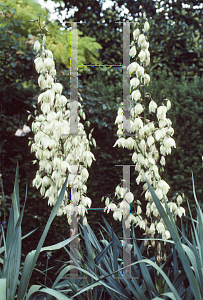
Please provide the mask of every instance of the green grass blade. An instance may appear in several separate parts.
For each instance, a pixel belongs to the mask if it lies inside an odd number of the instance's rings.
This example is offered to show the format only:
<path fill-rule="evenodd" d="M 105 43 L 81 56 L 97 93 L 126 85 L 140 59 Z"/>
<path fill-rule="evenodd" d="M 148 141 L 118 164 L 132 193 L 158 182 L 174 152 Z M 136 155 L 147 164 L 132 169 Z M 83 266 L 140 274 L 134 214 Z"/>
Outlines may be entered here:
<path fill-rule="evenodd" d="M 85 243 L 88 254 L 88 262 L 92 269 L 93 270 L 95 270 L 95 267 L 94 256 L 96 256 L 92 247 L 90 241 L 88 237 L 87 230 L 86 226 L 83 226 L 83 230 L 84 234 Z"/>
<path fill-rule="evenodd" d="M 30 235 L 37 230 L 37 228 L 33 230 L 32 231 L 21 238 L 21 240 L 25 239 L 26 238 Z M 4 246 L 0 248 L 0 254 L 4 252 L 6 248 L 4 247 L 6 246 Z M 4 235 L 4 232 L 3 233 Z M 4 244 L 5 244 L 5 243 L 4 242 Z"/>
<path fill-rule="evenodd" d="M 70 298 L 66 296 L 62 293 L 58 291 L 48 288 L 44 288 L 39 290 L 40 293 L 44 293 L 49 294 L 49 295 L 54 297 L 59 300 L 72 300 L 72 297 Z"/>
<path fill-rule="evenodd" d="M 39 242 L 36 250 L 29 253 L 28 254 L 25 260 L 24 265 L 23 271 L 19 286 L 17 300 L 22 300 L 24 299 L 27 288 L 36 262 L 46 237 L 49 229 L 53 220 L 54 219 L 63 200 L 66 188 L 68 177 L 68 175 L 62 188 L 58 198 L 49 218 L 44 230 L 44 231 Z"/>
<path fill-rule="evenodd" d="M 15 297 L 16 289 L 17 287 L 20 268 L 21 260 L 21 225 L 25 206 L 25 202 L 20 216 L 15 227 L 15 228 L 12 240 L 9 249 L 7 258 L 5 261 L 3 268 L 3 278 L 7 278 L 7 300 L 13 300 Z"/>
<path fill-rule="evenodd" d="M 143 276 L 143 278 L 148 288 L 149 293 L 151 294 L 152 291 L 155 295 L 157 295 L 157 291 L 154 285 L 149 272 L 147 266 L 146 268 L 146 264 L 140 264 L 140 268 Z M 138 246 L 137 243 L 134 243 L 134 249 L 136 254 L 139 261 L 141 261 L 143 258 L 141 254 Z M 131 266 L 132 267 L 133 263 Z"/>
<path fill-rule="evenodd" d="M 157 208 L 165 224 L 171 235 L 173 240 L 175 243 L 176 249 L 178 253 L 187 276 L 191 286 L 194 296 L 196 300 L 200 300 L 203 298 L 202 297 L 199 285 L 198 286 L 197 281 L 190 267 L 189 261 L 188 260 L 184 252 L 176 226 L 174 221 L 169 219 L 168 215 L 171 216 L 168 206 L 166 202 L 165 197 L 164 198 L 167 214 L 166 213 L 163 207 L 155 193 L 148 180 L 146 178 L 146 181 L 148 185 L 150 191 Z"/>
<path fill-rule="evenodd" d="M 8 228 L 7 226 L 6 244 L 6 250 L 8 250 L 4 253 L 8 253 L 9 248 L 12 240 L 15 228 L 17 221 L 18 220 L 20 215 L 20 211 L 19 206 L 20 208 L 19 201 L 19 167 L 17 163 L 16 171 L 14 187 L 12 201 L 12 203 L 9 217 Z M 6 258 L 4 255 L 4 259 L 6 260 Z"/>
<path fill-rule="evenodd" d="M 6 295 L 6 279 L 4 278 L 0 278 L 0 300 L 7 300 Z"/>

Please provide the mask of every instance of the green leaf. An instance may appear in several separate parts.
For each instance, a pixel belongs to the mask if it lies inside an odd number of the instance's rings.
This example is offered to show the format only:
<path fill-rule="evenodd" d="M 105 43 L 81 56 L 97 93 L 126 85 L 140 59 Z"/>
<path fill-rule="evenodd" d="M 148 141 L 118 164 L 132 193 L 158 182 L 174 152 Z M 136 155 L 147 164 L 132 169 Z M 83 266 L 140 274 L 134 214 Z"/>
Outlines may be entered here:
<path fill-rule="evenodd" d="M 55 217 L 60 206 L 63 200 L 68 178 L 68 175 L 62 188 L 58 198 L 49 218 L 43 233 L 39 242 L 36 250 L 30 252 L 26 257 L 22 274 L 19 287 L 18 292 L 17 300 L 21 300 L 24 299 L 27 288 L 36 262 L 47 234 L 52 222 Z"/>
<path fill-rule="evenodd" d="M 11 65 L 14 69 L 16 67 L 16 63 L 15 62 L 11 62 Z"/>
<path fill-rule="evenodd" d="M 159 212 L 161 217 L 162 217 L 165 224 L 171 235 L 176 247 L 176 249 L 178 253 L 184 269 L 187 275 L 194 296 L 196 300 L 200 300 L 202 299 L 200 289 L 197 280 L 194 275 L 190 267 L 190 265 L 188 259 L 185 254 L 177 229 L 176 225 L 173 219 L 165 199 L 165 196 L 164 198 L 166 210 L 166 213 L 163 207 L 155 193 L 147 178 L 145 178 L 154 201 Z"/>
<path fill-rule="evenodd" d="M 6 279 L 4 278 L 0 278 L 0 300 L 7 300 L 6 295 Z"/>

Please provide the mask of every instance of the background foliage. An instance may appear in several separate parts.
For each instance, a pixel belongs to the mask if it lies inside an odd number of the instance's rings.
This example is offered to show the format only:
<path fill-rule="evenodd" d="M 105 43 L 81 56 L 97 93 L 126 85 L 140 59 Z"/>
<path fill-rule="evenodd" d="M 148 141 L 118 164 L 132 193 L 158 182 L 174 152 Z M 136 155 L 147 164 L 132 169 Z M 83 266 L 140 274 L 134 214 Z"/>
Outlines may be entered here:
<path fill-rule="evenodd" d="M 102 10 L 102 1 L 61 1 L 69 9 L 77 5 L 78 10 L 71 19 L 65 21 L 86 21 L 86 24 L 78 24 L 79 31 L 79 64 L 92 64 L 98 67 L 79 67 L 79 90 L 83 98 L 84 111 L 94 130 L 93 135 L 97 142 L 97 148 L 93 151 L 97 161 L 91 165 L 87 196 L 93 200 L 92 208 L 100 208 L 104 206 L 100 199 L 104 195 L 113 197 L 115 189 L 122 178 L 122 168 L 114 165 L 132 164 L 130 151 L 112 147 L 117 139 L 116 132 L 117 128 L 114 124 L 118 106 L 122 100 L 122 67 L 99 67 L 99 64 L 115 65 L 122 64 L 122 26 L 114 22 L 127 20 L 131 14 L 135 20 L 141 11 L 140 4 L 145 9 L 150 25 L 149 39 L 150 43 L 151 64 L 150 68 L 151 81 L 146 90 L 151 93 L 154 100 L 161 103 L 165 97 L 172 101 L 172 107 L 167 116 L 172 120 L 175 133 L 174 137 L 177 147 L 167 159 L 165 171 L 163 177 L 171 187 L 169 198 L 177 191 L 183 191 L 193 205 L 193 199 L 191 181 L 191 171 L 194 172 L 196 191 L 199 199 L 202 193 L 201 170 L 202 142 L 202 106 L 201 101 L 203 97 L 202 60 L 202 10 L 195 7 L 200 1 L 162 1 L 161 5 L 159 1 L 116 1 L 111 9 Z M 20 193 L 22 202 L 25 191 L 25 184 L 29 183 L 28 196 L 22 227 L 25 234 L 35 228 L 40 227 L 27 242 L 23 249 L 24 255 L 35 248 L 51 211 L 46 199 L 42 199 L 38 191 L 31 186 L 38 166 L 31 163 L 34 158 L 28 146 L 28 136 L 20 138 L 15 136 L 15 131 L 26 123 L 31 127 L 31 120 L 27 123 L 27 110 L 34 111 L 33 104 L 36 104 L 37 97 L 40 92 L 37 83 L 37 74 L 34 69 L 33 59 L 35 55 L 32 50 L 33 36 L 37 34 L 36 23 L 28 23 L 29 20 L 37 18 L 39 12 L 41 20 L 45 20 L 51 35 L 46 37 L 48 48 L 52 50 L 56 61 L 58 80 L 64 87 L 64 95 L 70 98 L 70 76 L 69 67 L 70 49 L 69 22 L 64 26 L 65 30 L 60 32 L 61 23 L 48 21 L 49 13 L 33 0 L 19 1 L 6 0 L 2 2 L 0 17 L 0 35 L 1 39 L 0 50 L 0 88 L 1 92 L 0 113 L 1 122 L 0 133 L 0 168 L 2 175 L 7 203 L 11 202 L 10 196 L 12 192 L 17 160 L 20 167 Z M 49 232 L 45 245 L 49 245 L 61 241 L 61 234 L 65 238 L 69 238 L 69 230 L 65 216 L 56 218 Z M 101 216 L 103 211 L 90 210 L 88 220 L 94 232 L 98 235 L 98 222 L 103 222 Z M 142 187 L 137 186 L 135 181 L 136 175 L 135 171 L 131 167 L 131 190 L 137 199 L 141 199 Z M 111 213 L 104 215 L 108 222 L 113 224 L 116 234 L 122 237 L 122 231 L 117 222 L 113 221 Z M 122 17 L 116 8 L 125 5 L 131 13 Z M 63 252 L 59 251 L 55 253 L 52 259 L 67 259 Z M 44 269 L 46 258 L 40 257 L 38 268 Z M 142 232 L 137 229 L 136 236 L 141 236 Z M 61 5 L 57 11 L 65 10 Z M 185 2 L 190 7 L 182 7 Z M 40 278 L 37 271 L 35 277 Z M 158 7 L 160 12 L 155 13 Z M 31 132 L 29 136 L 33 137 Z"/>

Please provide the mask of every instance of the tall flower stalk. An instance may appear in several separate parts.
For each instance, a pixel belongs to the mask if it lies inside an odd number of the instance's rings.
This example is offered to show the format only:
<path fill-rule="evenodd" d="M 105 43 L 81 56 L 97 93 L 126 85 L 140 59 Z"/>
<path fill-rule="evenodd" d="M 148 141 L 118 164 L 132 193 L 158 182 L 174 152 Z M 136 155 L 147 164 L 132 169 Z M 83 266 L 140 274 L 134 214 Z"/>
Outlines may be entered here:
<path fill-rule="evenodd" d="M 91 166 L 93 160 L 95 160 L 94 156 L 90 150 L 90 144 L 96 146 L 96 142 L 92 137 L 92 130 L 88 139 L 83 125 L 80 121 L 80 117 L 78 115 L 78 135 L 70 135 L 70 99 L 67 99 L 62 93 L 63 86 L 56 82 L 56 70 L 52 52 L 46 48 L 46 35 L 42 33 L 44 30 L 48 31 L 45 26 L 41 28 L 40 23 L 40 19 L 36 19 L 41 29 L 41 33 L 37 35 L 34 45 L 34 49 L 37 54 L 34 61 L 36 70 L 39 75 L 38 83 L 42 91 L 38 98 L 38 104 L 43 112 L 36 117 L 32 124 L 32 129 L 34 133 L 34 142 L 30 141 L 31 147 L 31 151 L 35 153 L 36 157 L 39 162 L 39 168 L 33 181 L 33 185 L 40 189 L 40 193 L 48 200 L 48 205 L 54 205 L 67 176 L 69 172 L 68 182 L 63 202 L 58 211 L 57 215 L 67 214 L 68 222 L 71 225 L 71 216 L 75 213 L 84 216 L 87 211 L 87 207 L 91 208 L 91 199 L 86 196 L 87 189 L 86 182 L 89 176 L 87 166 Z M 78 103 L 80 116 L 85 120 L 85 114 L 80 103 Z M 71 187 L 77 187 L 77 193 L 72 194 L 70 199 Z"/>
<path fill-rule="evenodd" d="M 124 119 L 123 110 L 120 106 L 115 122 L 118 126 L 117 134 L 120 135 L 114 146 L 126 148 L 133 150 L 132 160 L 135 165 L 135 170 L 139 173 L 136 179 L 138 185 L 143 181 L 143 192 L 145 196 L 146 206 L 146 216 L 143 215 L 140 200 L 134 200 L 134 196 L 130 191 L 124 190 L 120 185 L 116 187 L 115 195 L 119 199 L 124 199 L 119 203 L 110 202 L 108 197 L 105 202 L 105 212 L 113 211 L 113 218 L 120 221 L 129 215 L 125 225 L 129 228 L 132 222 L 145 231 L 145 234 L 153 238 L 158 235 L 166 240 L 170 238 L 170 233 L 166 228 L 153 200 L 147 184 L 145 178 L 150 182 L 164 208 L 165 206 L 163 196 L 164 195 L 167 202 L 168 202 L 167 194 L 170 188 L 168 184 L 161 178 L 160 174 L 164 169 L 166 161 L 165 159 L 166 155 L 171 154 L 171 148 L 176 146 L 174 139 L 172 137 L 174 133 L 171 120 L 166 115 L 167 111 L 171 108 L 171 103 L 169 99 L 164 99 L 162 105 L 158 106 L 149 93 L 145 91 L 145 87 L 150 83 L 150 77 L 145 68 L 150 64 L 149 42 L 147 38 L 147 33 L 150 27 L 148 22 L 144 13 L 140 21 L 135 24 L 130 51 L 130 55 L 135 61 L 129 64 L 128 68 L 131 78 L 130 82 L 131 94 L 131 117 L 130 121 L 131 129 L 131 137 L 123 135 L 123 125 Z M 173 212 L 175 217 L 179 216 L 181 218 L 185 211 L 181 204 L 183 200 L 181 195 L 176 195 L 172 201 L 168 203 L 171 212 Z M 137 203 L 137 209 L 129 214 L 131 203 Z M 152 244 L 156 245 L 153 240 Z M 155 121 L 152 120 L 156 117 Z"/>

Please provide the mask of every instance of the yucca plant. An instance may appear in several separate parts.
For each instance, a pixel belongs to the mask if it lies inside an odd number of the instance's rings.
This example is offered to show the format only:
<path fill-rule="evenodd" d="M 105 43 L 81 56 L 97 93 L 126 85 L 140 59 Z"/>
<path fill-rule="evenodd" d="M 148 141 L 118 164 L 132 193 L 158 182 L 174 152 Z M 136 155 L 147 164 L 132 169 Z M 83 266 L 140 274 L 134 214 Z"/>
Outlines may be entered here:
<path fill-rule="evenodd" d="M 68 178 L 68 176 L 62 188 L 59 196 L 49 218 L 36 250 L 31 251 L 25 258 L 22 274 L 20 271 L 21 265 L 21 240 L 31 234 L 34 231 L 23 237 L 21 235 L 21 226 L 27 195 L 27 189 L 23 208 L 20 214 L 19 189 L 19 168 L 17 164 L 12 202 L 6 236 L 5 236 L 3 227 L 1 226 L 3 236 L 4 246 L 0 248 L 0 256 L 4 252 L 4 257 L 0 257 L 0 261 L 3 266 L 0 270 L 0 300 L 15 300 L 13 299 L 21 300 L 38 299 L 32 296 L 39 290 L 41 294 L 48 295 L 52 295 L 58 299 L 69 299 L 63 294 L 53 289 L 44 288 L 42 285 L 32 285 L 28 292 L 28 287 L 31 276 L 40 252 L 45 251 L 50 251 L 59 249 L 63 247 L 73 240 L 76 236 L 54 245 L 42 248 L 44 242 L 51 224 L 54 218 L 55 217 L 63 199 Z"/>
<path fill-rule="evenodd" d="M 198 300 L 203 299 L 203 234 L 203 213 L 199 204 L 196 197 L 193 173 L 192 174 L 192 181 L 194 198 L 196 203 L 197 216 L 197 220 L 193 220 L 191 213 L 189 203 L 188 204 L 188 208 L 190 213 L 190 217 L 192 225 L 191 232 L 192 240 L 192 244 L 186 236 L 185 231 L 183 225 L 181 235 L 179 233 L 173 217 L 166 202 L 165 197 L 166 211 L 164 209 L 149 182 L 147 181 L 148 186 L 151 193 L 154 201 L 159 212 L 167 228 L 170 232 L 173 241 L 170 241 L 173 243 L 181 261 L 183 266 L 184 272 L 182 272 L 182 276 L 185 274 L 189 282 L 189 284 L 185 291 L 180 294 L 182 300 L 194 300 L 192 299 Z M 176 281 L 180 278 L 180 273 L 176 264 L 176 272 L 177 276 Z"/>
<path fill-rule="evenodd" d="M 88 223 L 86 227 L 80 224 L 81 235 L 84 239 L 86 249 L 80 249 L 83 251 L 77 251 L 76 255 L 71 257 L 74 262 L 79 274 L 78 278 L 73 282 L 67 273 L 75 266 L 68 266 L 69 262 L 64 264 L 59 274 L 51 288 L 64 291 L 72 299 L 102 299 L 134 299 L 138 300 L 159 299 L 181 299 L 180 294 L 187 292 L 183 283 L 186 278 L 186 273 L 177 269 L 177 263 L 178 259 L 175 250 L 169 254 L 165 263 L 160 267 L 155 264 L 155 256 L 150 259 L 146 259 L 143 255 L 145 249 L 144 240 L 139 248 L 136 241 L 134 226 L 132 229 L 132 238 L 133 242 L 131 256 L 131 271 L 132 279 L 126 279 L 122 273 L 123 268 L 122 263 L 124 249 L 121 242 L 114 232 L 112 226 L 104 219 L 107 230 L 101 224 L 101 226 L 108 236 L 110 241 L 106 240 L 100 230 L 102 238 L 99 242 Z M 163 292 L 160 292 L 159 287 L 156 282 L 157 271 L 160 275 L 163 282 Z M 68 254 L 71 256 L 70 250 L 64 247 Z"/>

